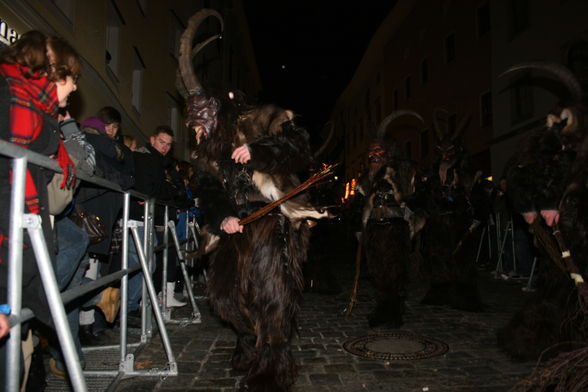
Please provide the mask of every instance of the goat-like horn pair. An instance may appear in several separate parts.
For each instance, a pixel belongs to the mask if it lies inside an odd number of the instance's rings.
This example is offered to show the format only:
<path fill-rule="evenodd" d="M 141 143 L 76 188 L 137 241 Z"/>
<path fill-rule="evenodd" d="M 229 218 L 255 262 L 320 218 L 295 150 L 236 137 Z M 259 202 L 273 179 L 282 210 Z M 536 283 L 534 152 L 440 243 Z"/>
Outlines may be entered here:
<path fill-rule="evenodd" d="M 560 64 L 544 62 L 526 62 L 512 66 L 505 70 L 499 77 L 501 77 L 516 71 L 531 69 L 541 70 L 549 73 L 565 85 L 570 93 L 573 100 L 576 101 L 581 101 L 583 94 L 580 82 L 574 74 L 566 67 Z"/>
<path fill-rule="evenodd" d="M 221 37 L 222 32 L 224 28 L 224 23 L 222 17 L 217 11 L 209 9 L 202 9 L 191 17 L 188 22 L 188 26 L 184 31 L 180 39 L 179 55 L 178 59 L 179 67 L 176 82 L 176 86 L 181 94 L 185 98 L 202 93 L 203 89 L 201 84 L 197 78 L 192 65 L 193 58 L 209 43 Z M 221 29 L 220 33 L 212 36 L 192 47 L 192 43 L 199 27 L 205 19 L 210 16 L 214 16 L 219 20 Z"/>
<path fill-rule="evenodd" d="M 385 135 L 388 125 L 393 121 L 398 118 L 402 116 L 408 115 L 417 118 L 420 122 L 424 124 L 424 120 L 417 112 L 410 110 L 395 110 L 383 119 L 378 127 L 376 137 L 379 140 L 383 139 Z"/>
<path fill-rule="evenodd" d="M 329 128 L 329 132 L 322 145 L 318 148 L 314 154 L 313 154 L 315 158 L 319 157 L 329 145 L 334 135 L 334 125 L 333 121 L 329 121 L 327 124 Z"/>
<path fill-rule="evenodd" d="M 438 139 L 438 140 L 442 140 L 448 135 L 449 131 L 449 125 L 450 124 L 446 123 L 445 130 L 441 130 L 439 123 L 439 114 L 443 114 L 447 117 L 448 113 L 445 109 L 439 108 L 435 108 L 433 114 L 433 128 Z M 466 129 L 470 119 L 470 115 L 464 116 L 452 135 L 450 136 L 450 140 L 454 141 L 460 137 Z"/>

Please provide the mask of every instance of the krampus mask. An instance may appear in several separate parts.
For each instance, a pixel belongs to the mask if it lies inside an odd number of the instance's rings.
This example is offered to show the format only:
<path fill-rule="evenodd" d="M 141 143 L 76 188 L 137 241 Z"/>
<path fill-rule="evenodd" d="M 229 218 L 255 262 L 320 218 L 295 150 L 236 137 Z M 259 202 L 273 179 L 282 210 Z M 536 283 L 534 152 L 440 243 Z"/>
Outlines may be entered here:
<path fill-rule="evenodd" d="M 187 102 L 187 112 L 186 127 L 196 130 L 196 140 L 200 141 L 201 137 L 207 137 L 216 129 L 217 123 L 217 115 L 220 108 L 220 103 L 216 98 L 207 96 L 196 76 L 193 67 L 193 60 L 200 50 L 209 43 L 221 37 L 221 34 L 214 35 L 192 47 L 192 43 L 197 30 L 204 20 L 210 16 L 217 18 L 220 22 L 221 32 L 224 26 L 222 16 L 216 11 L 208 9 L 203 9 L 191 17 L 185 30 L 180 39 L 179 61 L 179 71 L 177 76 L 176 85 L 179 91 Z"/>

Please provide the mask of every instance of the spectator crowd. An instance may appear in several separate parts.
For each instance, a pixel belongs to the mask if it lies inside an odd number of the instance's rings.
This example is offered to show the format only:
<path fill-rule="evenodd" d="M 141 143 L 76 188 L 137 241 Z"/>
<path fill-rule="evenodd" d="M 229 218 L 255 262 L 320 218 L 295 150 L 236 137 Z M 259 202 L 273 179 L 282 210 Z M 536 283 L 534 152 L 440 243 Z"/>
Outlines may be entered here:
<path fill-rule="evenodd" d="M 0 139 L 55 159 L 64 173 L 57 173 L 29 164 L 26 173 L 25 212 L 41 216 L 43 233 L 59 289 L 63 292 L 120 269 L 121 257 L 123 194 L 76 178 L 78 173 L 103 178 L 119 186 L 122 191 L 135 190 L 169 205 L 169 218 L 177 222 L 179 239 L 185 238 L 186 218 L 200 215 L 194 203 L 193 170 L 189 162 L 175 160 L 171 155 L 175 134 L 169 126 L 156 126 L 145 145 L 140 147 L 133 136 L 124 134 L 121 115 L 114 104 L 104 106 L 93 116 L 78 121 L 70 115 L 67 107 L 69 95 L 77 90 L 77 83 L 82 71 L 81 60 L 76 50 L 61 38 L 46 35 L 38 31 L 29 31 L 13 44 L 0 51 Z M 67 377 L 65 364 L 40 278 L 31 241 L 25 230 L 22 251 L 23 257 L 22 306 L 33 310 L 35 319 L 22 325 L 23 361 L 21 383 L 23 390 L 40 390 L 44 380 L 29 375 L 32 353 L 46 342 L 50 353 L 49 369 L 56 377 Z M 83 369 L 85 365 L 82 345 L 100 345 L 103 337 L 117 323 L 120 304 L 120 283 L 116 282 L 66 304 L 65 308 L 75 347 Z M 169 252 L 166 284 L 162 285 L 161 251 L 153 256 L 155 287 L 165 287 L 158 296 L 165 299 L 168 307 L 180 307 L 187 304 L 175 298 L 178 266 L 176 252 Z M 10 239 L 10 214 L 4 213 L 0 219 L 0 304 L 8 304 L 7 264 Z M 140 327 L 140 305 L 143 279 L 140 270 L 129 276 L 128 326 Z M 11 210 L 11 157 L 1 156 L 0 193 L 3 212 Z M 6 338 L 10 333 L 8 306 L 0 306 L 0 385 L 5 385 Z M 129 219 L 144 221 L 144 200 L 132 198 Z M 154 223 L 156 228 L 164 226 L 164 204 L 155 206 Z M 128 256 L 129 267 L 139 264 L 138 252 L 131 238 Z M 99 221 L 99 232 L 91 232 L 82 222 L 89 220 Z M 153 244 L 162 243 L 162 230 L 155 230 Z M 138 228 L 143 239 L 143 227 Z"/>

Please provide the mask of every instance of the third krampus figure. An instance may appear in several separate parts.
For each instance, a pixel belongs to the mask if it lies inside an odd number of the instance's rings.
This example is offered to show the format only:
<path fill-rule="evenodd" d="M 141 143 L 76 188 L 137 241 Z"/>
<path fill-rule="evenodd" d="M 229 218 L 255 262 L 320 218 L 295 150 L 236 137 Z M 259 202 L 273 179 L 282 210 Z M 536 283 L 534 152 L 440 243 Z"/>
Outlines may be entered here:
<path fill-rule="evenodd" d="M 566 86 L 571 95 L 572 99 L 558 106 L 547 117 L 546 126 L 526 138 L 506 169 L 508 184 L 508 194 L 512 201 L 513 212 L 522 214 L 536 236 L 536 242 L 540 250 L 535 293 L 498 333 L 499 345 L 515 358 L 534 359 L 550 346 L 560 350 L 562 342 L 586 340 L 586 300 L 577 289 L 585 288 L 585 283 L 570 279 L 570 266 L 565 263 L 572 261 L 580 277 L 586 277 L 587 268 L 588 198 L 587 179 L 586 110 L 579 82 L 569 70 L 561 65 L 542 63 L 528 63 L 509 68 L 508 73 L 520 70 L 540 70 L 554 76 Z M 554 233 L 559 230 L 571 256 L 568 260 L 562 259 L 559 246 L 551 236 L 551 227 L 555 227 Z"/>
<path fill-rule="evenodd" d="M 428 219 L 422 234 L 423 256 L 429 270 L 431 286 L 422 303 L 437 305 L 448 305 L 455 308 L 468 311 L 479 311 L 482 305 L 477 286 L 477 275 L 475 261 L 475 247 L 473 233 L 480 223 L 471 200 L 471 192 L 480 174 L 471 172 L 461 145 L 461 137 L 468 123 L 468 117 L 464 117 L 460 125 L 452 130 L 447 126 L 441 129 L 439 116 L 444 112 L 436 110 L 434 114 L 435 129 L 438 139 L 436 148 L 439 158 L 431 173 L 426 178 L 418 192 L 424 208 L 428 214 Z"/>

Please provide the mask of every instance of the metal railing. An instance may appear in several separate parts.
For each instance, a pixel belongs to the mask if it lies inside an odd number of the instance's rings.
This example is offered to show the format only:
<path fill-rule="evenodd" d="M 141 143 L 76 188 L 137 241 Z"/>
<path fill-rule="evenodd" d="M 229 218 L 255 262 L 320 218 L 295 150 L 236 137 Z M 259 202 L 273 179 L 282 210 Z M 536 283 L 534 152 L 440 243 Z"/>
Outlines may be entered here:
<path fill-rule="evenodd" d="M 12 158 L 12 176 L 8 263 L 8 299 L 11 310 L 9 319 L 11 330 L 7 345 L 6 376 L 7 380 L 6 391 L 19 391 L 20 376 L 21 324 L 35 316 L 29 308 L 22 309 L 22 267 L 23 231 L 27 230 L 30 238 L 55 327 L 72 387 L 76 391 L 87 391 L 84 375 L 117 375 L 119 379 L 125 376 L 172 376 L 178 373 L 177 365 L 164 322 L 174 322 L 164 300 L 160 310 L 150 271 L 153 260 L 153 214 L 156 201 L 143 194 L 131 190 L 123 191 L 118 185 L 97 177 L 78 171 L 78 179 L 115 191 L 123 193 L 123 229 L 121 270 L 102 277 L 91 283 L 60 293 L 41 226 L 41 216 L 34 214 L 24 214 L 25 177 L 27 165 L 32 164 L 58 172 L 62 171 L 57 162 L 43 155 L 22 148 L 0 139 L 0 156 Z M 76 351 L 64 308 L 65 304 L 91 291 L 117 280 L 121 281 L 120 338 L 120 362 L 118 368 L 111 371 L 83 371 Z M 127 353 L 127 348 L 137 344 L 127 344 L 128 275 L 140 269 L 143 273 L 143 298 L 141 310 L 141 341 L 136 345 L 143 345 L 152 334 L 152 317 L 155 317 L 167 358 L 167 369 L 147 369 L 135 370 L 134 355 Z M 163 269 L 164 273 L 162 298 L 165 292 L 168 243 L 168 235 L 171 231 L 193 312 L 189 322 L 198 323 L 202 320 L 195 302 L 186 268 L 184 254 L 181 250 L 172 221 L 168 219 L 168 209 L 166 205 L 165 218 Z M 130 195 L 145 201 L 144 222 L 129 220 Z M 129 231 L 137 247 L 140 265 L 129 268 L 128 263 Z M 191 240 L 192 248 L 197 247 L 196 231 L 192 227 L 191 234 L 184 243 L 187 249 Z M 145 226 L 143 239 L 139 238 L 137 227 Z M 109 348 L 118 346 L 105 346 Z"/>

